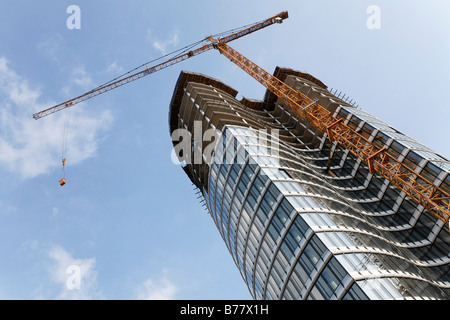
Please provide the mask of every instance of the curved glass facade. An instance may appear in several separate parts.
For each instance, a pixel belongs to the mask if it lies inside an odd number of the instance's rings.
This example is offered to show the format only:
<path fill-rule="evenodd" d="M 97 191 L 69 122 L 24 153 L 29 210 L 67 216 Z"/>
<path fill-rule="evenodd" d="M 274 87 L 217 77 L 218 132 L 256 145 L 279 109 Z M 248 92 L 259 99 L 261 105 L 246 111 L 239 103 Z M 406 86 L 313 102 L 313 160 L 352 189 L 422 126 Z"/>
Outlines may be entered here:
<path fill-rule="evenodd" d="M 330 217 L 344 213 L 347 205 L 328 197 L 330 191 L 318 184 L 313 175 L 304 174 L 304 181 L 290 177 L 289 167 L 281 167 L 278 158 L 271 157 L 267 146 L 256 144 L 258 134 L 247 128 L 227 127 L 218 148 L 211 166 L 207 202 L 208 207 L 220 232 L 254 297 L 260 299 L 363 299 L 374 298 L 393 299 L 402 298 L 393 280 L 380 274 L 378 266 L 363 253 L 367 249 L 349 236 L 346 229 L 338 226 L 339 221 Z M 351 274 L 361 272 L 362 269 L 369 275 L 362 281 L 354 281 Z M 336 201 L 335 209 L 329 207 L 325 202 Z M 340 250 L 343 254 L 337 255 Z"/>
<path fill-rule="evenodd" d="M 209 211 L 252 296 L 257 299 L 448 299 L 450 295 L 450 274 L 449 233 L 446 226 L 382 177 L 368 172 L 367 166 L 347 152 L 332 145 L 324 135 L 294 116 L 290 109 L 279 100 L 269 104 L 271 97 L 266 94 L 266 103 L 236 101 L 234 89 L 203 76 L 187 78 L 177 84 L 171 108 L 177 116 L 176 121 L 170 121 L 171 128 L 184 128 L 193 133 L 195 121 L 202 124 L 202 133 L 209 128 L 220 131 L 221 135 L 215 143 L 212 161 L 200 164 L 188 164 L 184 169 L 192 181 L 202 191 Z M 376 144 L 388 147 L 389 153 L 444 188 L 449 188 L 450 162 L 426 147 L 365 112 L 346 104 L 335 97 L 319 82 L 300 78 L 294 74 L 282 79 L 288 84 L 314 99 Z"/>

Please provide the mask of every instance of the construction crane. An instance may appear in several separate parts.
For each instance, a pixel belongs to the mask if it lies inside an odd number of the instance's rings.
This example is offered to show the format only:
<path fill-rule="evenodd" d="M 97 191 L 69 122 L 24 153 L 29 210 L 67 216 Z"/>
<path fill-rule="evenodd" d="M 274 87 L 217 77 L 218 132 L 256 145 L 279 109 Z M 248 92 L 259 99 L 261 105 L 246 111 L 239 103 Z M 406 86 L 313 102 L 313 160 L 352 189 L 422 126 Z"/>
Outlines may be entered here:
<path fill-rule="evenodd" d="M 145 66 L 145 69 L 131 75 L 106 84 L 101 86 L 82 95 L 61 103 L 52 107 L 33 114 L 33 118 L 37 120 L 48 115 L 73 106 L 89 99 L 126 84 L 166 68 L 168 67 L 215 48 L 216 40 L 210 41 L 213 37 L 207 37 L 208 42 L 199 48 L 174 57 L 154 66 L 150 67 Z M 226 43 L 237 39 L 261 29 L 276 23 L 281 23 L 284 19 L 288 18 L 288 12 L 286 11 L 272 17 L 235 32 L 227 36 L 220 38 L 220 42 Z"/>
<path fill-rule="evenodd" d="M 371 174 L 377 173 L 381 175 L 430 212 L 443 222 L 449 225 L 450 211 L 450 195 L 442 189 L 389 154 L 386 147 L 380 148 L 344 123 L 343 119 L 337 119 L 325 108 L 304 94 L 293 89 L 229 46 L 228 43 L 242 37 L 276 23 L 281 23 L 288 18 L 288 12 L 284 11 L 279 14 L 241 29 L 226 36 L 219 38 L 209 36 L 204 39 L 208 42 L 196 49 L 184 53 L 151 67 L 145 65 L 145 69 L 125 77 L 117 79 L 79 96 L 34 114 L 33 118 L 37 120 L 56 112 L 73 106 L 94 97 L 195 56 L 205 52 L 211 49 L 215 49 L 255 79 L 287 104 L 302 118 L 327 135 L 331 143 L 335 142 L 368 165 Z"/>

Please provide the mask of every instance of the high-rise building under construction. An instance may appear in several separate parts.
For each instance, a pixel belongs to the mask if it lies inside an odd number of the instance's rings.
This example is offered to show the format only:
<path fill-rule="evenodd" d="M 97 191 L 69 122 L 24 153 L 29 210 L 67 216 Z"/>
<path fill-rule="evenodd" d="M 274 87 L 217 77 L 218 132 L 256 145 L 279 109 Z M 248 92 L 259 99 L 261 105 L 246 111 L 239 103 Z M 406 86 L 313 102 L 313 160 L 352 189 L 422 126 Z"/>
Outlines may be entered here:
<path fill-rule="evenodd" d="M 263 100 L 236 99 L 237 91 L 220 81 L 204 75 L 182 71 L 176 84 L 169 112 L 169 125 L 176 154 L 183 163 L 183 169 L 193 183 L 203 193 L 205 204 L 250 292 L 255 299 L 450 299 L 450 238 L 448 226 L 387 179 L 377 173 L 371 173 L 367 165 L 347 150 L 328 139 L 325 134 L 300 117 L 286 104 L 268 90 Z M 276 68 L 274 76 L 296 90 L 317 101 L 331 113 L 380 148 L 386 147 L 388 154 L 450 194 L 450 161 L 380 120 L 329 91 L 326 85 L 309 74 L 285 68 Z"/>

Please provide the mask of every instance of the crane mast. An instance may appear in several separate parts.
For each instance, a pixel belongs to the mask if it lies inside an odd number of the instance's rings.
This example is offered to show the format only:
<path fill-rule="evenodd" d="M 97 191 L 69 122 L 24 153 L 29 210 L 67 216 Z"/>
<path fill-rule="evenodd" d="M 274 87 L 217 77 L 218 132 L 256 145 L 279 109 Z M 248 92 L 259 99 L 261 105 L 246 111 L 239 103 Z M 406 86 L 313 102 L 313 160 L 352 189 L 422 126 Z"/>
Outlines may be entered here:
<path fill-rule="evenodd" d="M 430 212 L 448 225 L 450 216 L 450 195 L 427 179 L 390 155 L 385 147 L 380 148 L 344 123 L 343 119 L 337 119 L 325 108 L 304 94 L 293 89 L 229 46 L 228 43 L 234 40 L 276 23 L 280 23 L 289 16 L 285 11 L 279 14 L 219 39 L 210 36 L 205 39 L 207 43 L 198 48 L 136 73 L 99 87 L 84 94 L 34 114 L 32 118 L 36 120 L 72 106 L 158 71 L 205 52 L 211 49 L 216 49 L 231 61 L 284 101 L 302 118 L 327 135 L 331 143 L 336 142 L 355 156 L 368 165 L 370 173 L 377 173 L 381 175 Z"/>

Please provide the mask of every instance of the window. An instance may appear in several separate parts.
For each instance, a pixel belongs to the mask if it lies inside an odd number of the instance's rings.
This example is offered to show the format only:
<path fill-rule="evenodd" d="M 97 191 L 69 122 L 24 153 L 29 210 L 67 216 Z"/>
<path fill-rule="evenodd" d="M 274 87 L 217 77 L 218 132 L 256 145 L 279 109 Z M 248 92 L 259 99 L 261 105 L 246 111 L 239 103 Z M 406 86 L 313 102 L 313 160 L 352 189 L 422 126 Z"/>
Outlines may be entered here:
<path fill-rule="evenodd" d="M 375 137 L 372 142 L 377 146 L 380 148 L 384 147 L 389 139 L 390 139 L 389 136 L 388 136 L 382 132 L 379 131 Z"/>
<path fill-rule="evenodd" d="M 263 179 L 259 173 L 254 182 L 253 188 L 256 194 L 259 195 L 261 194 L 262 190 L 263 190 L 265 185 L 265 181 L 267 181 L 267 179 L 263 180 Z"/>
<path fill-rule="evenodd" d="M 316 282 L 315 286 L 322 296 L 326 299 L 330 299 L 335 292 L 337 288 L 341 282 L 347 274 L 337 260 L 333 257 L 322 271 L 320 276 Z"/>
<path fill-rule="evenodd" d="M 450 173 L 442 183 L 440 187 L 441 187 L 441 189 L 448 193 L 450 193 Z"/>
<path fill-rule="evenodd" d="M 368 298 L 367 296 L 362 290 L 357 283 L 354 283 L 343 298 L 343 300 L 368 300 Z"/>
<path fill-rule="evenodd" d="M 230 183 L 234 184 L 241 168 L 241 166 L 236 164 L 233 164 L 231 170 L 230 169 L 229 179 L 228 177 L 229 183 Z"/>
<path fill-rule="evenodd" d="M 422 159 L 418 154 L 413 151 L 409 151 L 409 152 L 403 161 L 404 164 L 413 170 L 419 165 Z"/>
<path fill-rule="evenodd" d="M 403 145 L 396 141 L 393 141 L 393 142 L 388 149 L 388 153 L 395 158 L 398 159 L 399 157 L 402 153 L 405 148 Z"/>
<path fill-rule="evenodd" d="M 316 208 L 320 208 L 316 202 L 310 197 L 302 196 L 296 196 L 290 198 L 293 203 L 295 207 L 301 210 L 308 209 Z"/>
<path fill-rule="evenodd" d="M 341 119 L 339 118 L 343 118 L 345 121 L 346 119 L 349 114 L 349 113 L 346 109 L 342 108 L 341 109 L 338 114 L 337 117 L 337 118 Z"/>
<path fill-rule="evenodd" d="M 272 219 L 268 230 L 273 239 L 276 240 L 281 233 L 282 229 L 283 230 L 286 223 L 290 218 L 290 214 L 292 213 L 293 209 L 289 202 L 285 197 L 281 202 Z"/>
<path fill-rule="evenodd" d="M 441 172 L 441 168 L 440 170 L 437 166 L 430 162 L 427 163 L 427 164 L 420 174 L 423 177 L 430 182 L 434 182 L 434 181 L 438 176 Z"/>
<path fill-rule="evenodd" d="M 371 135 L 372 133 L 375 129 L 374 127 L 367 123 L 365 123 L 362 128 L 360 132 L 360 133 L 364 138 L 368 139 Z"/>
<path fill-rule="evenodd" d="M 300 260 L 299 260 L 296 265 L 294 269 L 294 272 L 300 281 L 299 282 L 303 285 L 304 285 L 309 277 L 309 274 L 310 272 L 307 273 L 305 269 L 300 262 Z"/>
<path fill-rule="evenodd" d="M 249 210 L 250 209 L 253 211 L 255 209 L 256 201 L 257 197 L 256 199 L 255 196 L 251 193 L 250 192 L 247 196 L 246 202 L 249 206 Z"/>
<path fill-rule="evenodd" d="M 248 184 L 250 181 L 247 175 L 243 174 L 242 174 L 239 181 L 238 186 L 237 186 L 239 191 L 243 194 L 241 195 L 245 194 L 245 192 L 247 188 Z"/>
<path fill-rule="evenodd" d="M 343 232 L 327 232 L 325 233 L 321 233 L 318 235 L 319 237 L 329 248 L 333 247 L 342 248 L 351 247 L 355 245 L 349 237 Z"/>
<path fill-rule="evenodd" d="M 308 228 L 306 224 L 303 219 L 299 216 L 297 216 L 294 221 L 291 225 L 283 241 L 287 249 L 293 254 L 297 249 L 301 240 L 303 239 L 306 232 L 307 232 Z"/>
<path fill-rule="evenodd" d="M 271 192 L 267 191 L 263 196 L 259 207 L 265 215 L 266 219 L 267 217 L 275 203 L 276 199 L 272 194 Z M 255 185 L 255 189 L 259 192 L 260 189 L 262 192 L 262 189 L 259 181 L 256 181 Z"/>
<path fill-rule="evenodd" d="M 348 122 L 348 124 L 347 124 L 351 129 L 356 130 L 360 124 L 361 120 L 357 116 L 353 115 Z"/>
<path fill-rule="evenodd" d="M 220 174 L 224 177 L 228 176 L 227 175 L 229 165 L 225 163 L 223 163 L 220 168 Z"/>
<path fill-rule="evenodd" d="M 319 260 L 325 252 L 326 248 L 320 240 L 316 235 L 314 235 L 304 250 L 299 260 L 303 268 L 310 274 L 314 268 Z"/>

